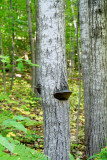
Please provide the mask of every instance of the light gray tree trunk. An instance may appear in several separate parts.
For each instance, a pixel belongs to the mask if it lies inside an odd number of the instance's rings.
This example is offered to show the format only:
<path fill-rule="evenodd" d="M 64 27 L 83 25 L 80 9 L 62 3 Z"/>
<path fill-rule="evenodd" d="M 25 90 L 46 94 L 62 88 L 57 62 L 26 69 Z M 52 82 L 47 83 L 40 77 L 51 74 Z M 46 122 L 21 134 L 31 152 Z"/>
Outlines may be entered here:
<path fill-rule="evenodd" d="M 107 15 L 107 1 L 105 0 L 80 0 L 80 13 L 81 35 L 81 43 L 82 55 L 81 59 L 83 76 L 84 89 L 85 111 L 85 128 L 86 152 L 87 156 L 90 156 L 98 152 L 106 145 L 107 141 L 107 19 L 106 21 Z"/>
<path fill-rule="evenodd" d="M 32 28 L 31 15 L 30 2 L 29 0 L 26 0 L 26 5 L 27 11 L 28 21 L 29 33 L 30 41 L 31 55 L 31 62 L 35 64 L 35 58 L 34 45 L 32 34 Z M 35 66 L 32 66 L 31 75 L 32 79 L 31 82 L 32 91 L 34 91 L 35 85 Z"/>
<path fill-rule="evenodd" d="M 54 93 L 58 90 L 68 89 L 67 74 L 66 67 L 65 46 L 65 25 L 64 0 L 57 1 L 55 0 L 38 0 L 38 28 L 39 34 L 37 33 L 39 37 L 38 47 L 40 54 L 40 73 L 41 93 L 43 110 L 44 122 L 44 153 L 53 160 L 69 160 L 70 145 L 69 124 L 69 100 L 59 100 L 55 98 L 54 97 Z"/>

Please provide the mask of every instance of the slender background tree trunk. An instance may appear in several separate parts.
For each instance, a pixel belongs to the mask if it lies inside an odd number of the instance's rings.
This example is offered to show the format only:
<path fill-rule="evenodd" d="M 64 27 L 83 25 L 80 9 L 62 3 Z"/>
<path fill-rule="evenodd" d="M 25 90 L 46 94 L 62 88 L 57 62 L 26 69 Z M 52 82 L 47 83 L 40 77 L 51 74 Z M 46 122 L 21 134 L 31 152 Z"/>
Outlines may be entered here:
<path fill-rule="evenodd" d="M 12 70 L 11 81 L 11 85 L 10 87 L 11 91 L 13 87 L 14 75 L 14 61 L 15 49 L 14 36 L 14 21 L 13 14 L 11 14 L 12 24 L 12 31 L 13 29 L 12 34 L 12 53 L 13 51 L 12 56 Z M 12 12 L 12 0 L 10 0 L 10 9 Z"/>
<path fill-rule="evenodd" d="M 31 62 L 35 64 L 35 57 L 34 46 L 32 34 L 32 28 L 31 15 L 30 2 L 29 0 L 26 0 L 26 5 L 28 18 L 28 22 L 29 32 L 30 41 L 31 55 Z M 35 85 L 35 66 L 32 66 L 31 74 L 32 80 L 31 81 L 32 91 L 34 91 Z"/>
<path fill-rule="evenodd" d="M 106 145 L 107 141 L 107 42 L 106 44 L 107 38 L 107 20 L 106 22 L 107 14 L 107 1 L 105 0 L 100 1 L 100 0 L 95 1 L 91 0 L 80 0 L 80 13 L 81 33 L 81 37 L 82 59 L 82 69 L 83 73 L 84 89 L 85 111 L 85 126 L 86 148 L 86 153 L 88 157 L 96 153 L 97 153 Z"/>
<path fill-rule="evenodd" d="M 37 1 L 39 0 L 35 0 L 35 10 L 36 24 L 36 48 L 35 55 L 36 59 L 35 57 L 35 63 L 39 65 L 40 65 L 40 50 L 39 47 L 40 49 L 39 45 L 40 39 L 39 32 L 40 34 L 39 20 L 39 8 L 38 10 L 39 6 L 38 8 L 38 2 Z M 38 87 L 40 83 L 40 68 L 38 67 L 36 67 L 35 74 L 35 92 L 38 98 L 40 95 L 41 94 L 38 94 L 36 87 Z"/>
<path fill-rule="evenodd" d="M 3 68 L 3 83 L 4 91 L 4 95 L 6 92 L 6 80 L 5 67 L 5 62 L 2 62 L 3 66 L 2 70 Z M 3 51 L 2 40 L 1 29 L 0 27 L 0 45 L 1 55 L 4 56 Z M 1 24 L 0 26 L 1 27 Z"/>
<path fill-rule="evenodd" d="M 49 1 L 43 0 L 38 0 L 38 19 L 39 25 L 38 23 L 39 30 L 38 28 L 39 34 L 39 43 L 38 41 L 41 62 L 40 65 L 40 73 L 41 93 L 43 110 L 44 122 L 44 151 L 47 156 L 51 158 L 51 160 L 69 160 L 70 145 L 69 124 L 69 101 L 67 100 L 59 100 L 54 98 L 54 93 L 58 90 L 68 89 L 67 74 L 66 66 L 65 47 L 65 25 L 64 0 L 57 1 L 55 0 L 47 0 Z"/>

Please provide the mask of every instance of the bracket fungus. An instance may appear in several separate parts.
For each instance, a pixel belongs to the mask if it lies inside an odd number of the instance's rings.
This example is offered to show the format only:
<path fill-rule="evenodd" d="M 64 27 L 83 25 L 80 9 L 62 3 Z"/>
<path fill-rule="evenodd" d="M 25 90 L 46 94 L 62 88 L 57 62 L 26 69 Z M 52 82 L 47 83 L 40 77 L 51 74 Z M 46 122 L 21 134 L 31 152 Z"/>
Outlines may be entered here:
<path fill-rule="evenodd" d="M 69 89 L 65 89 L 63 90 L 59 90 L 54 93 L 54 97 L 59 100 L 68 100 L 70 96 L 72 93 Z"/>

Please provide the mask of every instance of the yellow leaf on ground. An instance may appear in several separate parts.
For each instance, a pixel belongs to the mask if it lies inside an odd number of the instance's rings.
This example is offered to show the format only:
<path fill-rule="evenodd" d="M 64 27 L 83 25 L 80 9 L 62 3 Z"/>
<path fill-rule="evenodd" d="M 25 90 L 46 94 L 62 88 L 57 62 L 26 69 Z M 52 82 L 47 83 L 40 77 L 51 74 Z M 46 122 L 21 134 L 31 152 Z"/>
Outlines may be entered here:
<path fill-rule="evenodd" d="M 5 136 L 10 138 L 11 136 L 16 137 L 16 135 L 12 132 L 10 132 Z"/>

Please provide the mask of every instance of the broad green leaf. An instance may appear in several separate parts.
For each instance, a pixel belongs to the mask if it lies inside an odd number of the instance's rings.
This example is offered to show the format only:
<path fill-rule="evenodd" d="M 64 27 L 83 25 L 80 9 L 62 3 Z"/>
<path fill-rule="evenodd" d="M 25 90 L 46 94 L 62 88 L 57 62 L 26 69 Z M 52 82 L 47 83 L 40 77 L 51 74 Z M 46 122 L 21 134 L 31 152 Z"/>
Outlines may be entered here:
<path fill-rule="evenodd" d="M 0 144 L 2 145 L 10 151 L 13 152 L 15 146 L 14 143 L 10 143 L 7 139 L 7 138 L 2 136 L 1 134 L 0 136 Z"/>
<path fill-rule="evenodd" d="M 27 62 L 30 66 L 34 66 L 41 67 L 39 65 L 35 64 L 32 63 L 31 60 L 25 60 L 25 62 Z"/>
<path fill-rule="evenodd" d="M 7 61 L 3 59 L 0 61 L 4 63 Z"/>
<path fill-rule="evenodd" d="M 23 59 L 21 58 L 19 58 L 15 61 L 20 62 L 22 62 Z"/>
<path fill-rule="evenodd" d="M 0 54 L 0 58 L 3 58 L 5 56 L 1 55 Z"/>
<path fill-rule="evenodd" d="M 96 158 L 97 156 L 98 155 L 94 155 L 90 157 L 87 159 L 89 160 L 93 158 Z"/>
<path fill-rule="evenodd" d="M 30 120 L 30 118 L 22 116 L 16 116 L 12 119 L 17 120 Z"/>
<path fill-rule="evenodd" d="M 12 65 L 8 63 L 5 67 L 9 69 L 13 68 L 12 67 Z"/>
<path fill-rule="evenodd" d="M 75 160 L 72 154 L 70 154 L 70 160 Z"/>
<path fill-rule="evenodd" d="M 19 62 L 17 66 L 20 71 L 22 72 L 24 67 L 22 62 Z"/>
<path fill-rule="evenodd" d="M 9 120 L 5 120 L 2 124 L 2 125 L 10 127 L 15 127 L 15 128 L 24 132 L 27 133 L 27 131 L 25 127 L 23 127 L 25 126 L 20 123 L 15 121 L 16 120 L 7 119 Z"/>
<path fill-rule="evenodd" d="M 29 65 L 33 66 L 40 67 L 40 65 L 34 64 L 32 63 Z"/>

